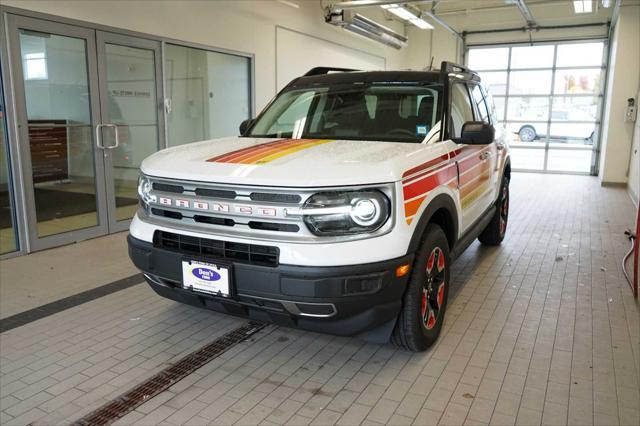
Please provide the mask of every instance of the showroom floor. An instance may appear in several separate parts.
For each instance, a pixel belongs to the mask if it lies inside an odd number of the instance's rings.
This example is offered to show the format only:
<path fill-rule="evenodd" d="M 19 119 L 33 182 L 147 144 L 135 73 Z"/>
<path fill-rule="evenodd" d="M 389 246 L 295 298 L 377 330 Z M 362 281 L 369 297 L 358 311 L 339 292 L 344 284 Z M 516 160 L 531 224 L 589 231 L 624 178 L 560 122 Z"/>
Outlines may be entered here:
<path fill-rule="evenodd" d="M 454 265 L 454 283 L 444 331 L 436 346 L 426 353 L 410 354 L 394 347 L 270 326 L 237 345 L 119 420 L 117 424 L 362 424 L 580 424 L 640 424 L 640 310 L 622 276 L 620 262 L 629 245 L 622 232 L 633 224 L 633 208 L 625 189 L 601 188 L 596 178 L 576 176 L 513 174 L 510 224 L 507 238 L 500 248 L 486 248 L 474 243 Z M 185 306 L 156 296 L 146 285 L 134 285 L 4 332 L 0 337 L 0 423 L 10 425 L 67 423 L 77 420 L 183 357 L 248 321 Z M 0 262 L 0 315 L 4 320 L 16 314 L 136 274 L 126 257 L 125 234 L 120 234 Z"/>

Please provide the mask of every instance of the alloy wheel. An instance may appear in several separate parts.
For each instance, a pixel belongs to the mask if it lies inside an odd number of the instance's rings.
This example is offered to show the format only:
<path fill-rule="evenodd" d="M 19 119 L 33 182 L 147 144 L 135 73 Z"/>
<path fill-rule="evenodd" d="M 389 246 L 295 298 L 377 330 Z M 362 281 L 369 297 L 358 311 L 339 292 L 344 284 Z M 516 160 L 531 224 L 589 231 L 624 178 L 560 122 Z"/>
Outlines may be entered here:
<path fill-rule="evenodd" d="M 425 281 L 422 288 L 421 313 L 422 323 L 427 330 L 433 329 L 440 319 L 440 314 L 444 303 L 445 285 L 445 270 L 446 266 L 444 253 L 439 247 L 435 247 L 430 254 L 427 261 Z"/>

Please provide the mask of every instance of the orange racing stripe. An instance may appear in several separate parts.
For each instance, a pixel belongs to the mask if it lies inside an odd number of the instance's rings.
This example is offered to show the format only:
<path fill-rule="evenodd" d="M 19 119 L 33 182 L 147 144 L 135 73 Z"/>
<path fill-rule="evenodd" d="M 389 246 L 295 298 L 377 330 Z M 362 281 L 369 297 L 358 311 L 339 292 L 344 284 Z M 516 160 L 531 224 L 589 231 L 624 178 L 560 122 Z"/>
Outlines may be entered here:
<path fill-rule="evenodd" d="M 332 140 L 294 139 L 284 139 L 267 143 L 245 148 L 215 157 L 208 159 L 207 162 L 231 163 L 240 164 L 264 164 L 293 153 L 325 143 L 332 142 Z"/>

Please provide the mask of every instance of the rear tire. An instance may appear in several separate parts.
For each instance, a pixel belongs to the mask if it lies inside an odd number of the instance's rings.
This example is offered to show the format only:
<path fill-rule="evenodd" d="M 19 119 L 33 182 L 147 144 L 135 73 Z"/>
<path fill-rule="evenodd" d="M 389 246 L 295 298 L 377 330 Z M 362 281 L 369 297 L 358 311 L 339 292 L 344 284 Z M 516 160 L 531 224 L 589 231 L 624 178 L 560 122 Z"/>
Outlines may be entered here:
<path fill-rule="evenodd" d="M 449 276 L 450 256 L 448 242 L 445 234 L 441 228 L 434 224 L 428 224 L 422 241 L 417 251 L 408 285 L 403 298 L 403 307 L 399 315 L 391 340 L 395 345 L 407 350 L 415 352 L 423 351 L 430 347 L 437 339 L 441 331 L 446 309 L 449 287 Z"/>
<path fill-rule="evenodd" d="M 479 240 L 482 244 L 495 246 L 501 244 L 505 236 L 508 222 L 509 206 L 509 180 L 505 175 L 502 180 L 500 191 L 500 197 L 497 204 L 497 208 L 491 220 L 491 221 L 478 237 Z"/>
<path fill-rule="evenodd" d="M 519 130 L 518 134 L 521 142 L 530 142 L 534 141 L 537 137 L 537 135 L 536 131 L 534 127 L 530 125 L 523 125 Z"/>

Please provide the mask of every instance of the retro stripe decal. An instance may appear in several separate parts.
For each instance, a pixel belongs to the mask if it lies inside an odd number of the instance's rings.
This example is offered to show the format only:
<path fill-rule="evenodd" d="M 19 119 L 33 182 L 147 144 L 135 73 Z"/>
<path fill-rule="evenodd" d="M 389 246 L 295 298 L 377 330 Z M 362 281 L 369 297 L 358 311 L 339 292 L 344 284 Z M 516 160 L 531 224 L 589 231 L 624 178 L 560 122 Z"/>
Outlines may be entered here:
<path fill-rule="evenodd" d="M 463 209 L 469 206 L 489 188 L 491 173 L 491 162 L 481 160 L 480 155 L 484 152 L 490 152 L 492 147 L 485 147 L 465 146 L 440 157 L 408 170 L 403 175 L 403 190 L 405 217 L 407 224 L 411 224 L 422 204 L 430 192 L 439 186 L 446 185 L 453 189 L 459 189 L 460 198 Z M 458 183 L 458 171 L 460 174 Z"/>
<path fill-rule="evenodd" d="M 291 154 L 320 145 L 332 142 L 332 140 L 306 139 L 284 139 L 241 149 L 215 157 L 208 159 L 207 162 L 229 163 L 242 164 L 251 164 L 256 165 L 261 164 L 265 164 Z"/>
<path fill-rule="evenodd" d="M 418 211 L 422 203 L 430 191 L 441 185 L 448 185 L 454 188 L 457 183 L 457 170 L 454 163 L 446 163 L 442 166 L 423 173 L 415 174 L 415 168 L 406 173 L 405 176 L 409 175 L 411 176 L 403 181 L 403 190 L 405 217 L 409 225 Z M 428 164 L 433 162 L 427 162 L 425 168 L 429 168 Z M 438 159 L 440 163 L 443 160 Z"/>

